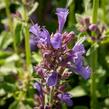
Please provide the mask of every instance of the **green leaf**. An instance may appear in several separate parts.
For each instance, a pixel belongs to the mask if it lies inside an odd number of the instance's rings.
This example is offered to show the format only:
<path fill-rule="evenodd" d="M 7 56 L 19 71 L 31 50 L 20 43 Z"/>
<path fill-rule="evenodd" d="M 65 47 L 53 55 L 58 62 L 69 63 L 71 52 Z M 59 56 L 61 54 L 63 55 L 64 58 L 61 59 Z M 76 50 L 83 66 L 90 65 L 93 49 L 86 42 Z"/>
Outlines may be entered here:
<path fill-rule="evenodd" d="M 96 51 L 96 49 L 100 46 L 96 43 L 94 43 L 89 49 L 86 54 L 86 56 L 88 56 L 92 54 L 92 53 Z"/>
<path fill-rule="evenodd" d="M 83 0 L 84 5 L 85 9 L 85 13 L 86 12 L 91 9 L 91 0 Z"/>
<path fill-rule="evenodd" d="M 86 37 L 82 37 L 81 39 L 80 37 L 76 43 L 77 44 L 82 44 L 86 39 Z"/>
<path fill-rule="evenodd" d="M 34 104 L 34 100 L 31 98 L 26 98 L 25 102 L 23 103 L 33 106 Z M 32 94 L 32 96 L 33 96 L 33 95 Z"/>
<path fill-rule="evenodd" d="M 6 63 L 18 61 L 19 60 L 19 56 L 16 54 L 14 54 L 12 55 L 5 60 Z"/>
<path fill-rule="evenodd" d="M 33 56 L 33 58 L 36 62 L 40 63 L 42 59 L 41 55 L 37 53 L 33 53 L 32 58 Z"/>
<path fill-rule="evenodd" d="M 14 101 L 9 107 L 9 109 L 18 109 L 18 101 Z"/>
<path fill-rule="evenodd" d="M 11 53 L 13 52 L 5 51 L 0 51 L 0 59 L 6 58 L 7 57 L 13 54 Z"/>
<path fill-rule="evenodd" d="M 0 10 L 6 7 L 4 1 L 2 0 L 0 0 Z"/>
<path fill-rule="evenodd" d="M 19 60 L 19 56 L 16 54 L 14 54 L 6 58 L 5 56 L 5 58 L 1 58 L 0 61 L 0 65 L 2 65 L 7 64 L 13 62 L 11 63 L 15 62 Z"/>
<path fill-rule="evenodd" d="M 19 101 L 14 101 L 9 107 L 9 109 L 33 109 L 28 105 L 22 104 L 24 103 L 20 101 L 18 102 Z"/>
<path fill-rule="evenodd" d="M 89 109 L 85 106 L 75 106 L 74 109 Z"/>
<path fill-rule="evenodd" d="M 15 85 L 14 84 L 3 82 L 5 83 L 0 84 L 0 88 L 3 88 L 6 92 L 10 93 L 9 92 L 11 93 L 15 91 L 16 89 Z"/>
<path fill-rule="evenodd" d="M 75 14 L 76 20 L 78 23 L 83 19 L 83 15 L 77 14 Z"/>
<path fill-rule="evenodd" d="M 32 8 L 29 12 L 28 14 L 31 15 L 37 8 L 39 4 L 37 3 L 39 2 L 35 2 Z"/>
<path fill-rule="evenodd" d="M 12 37 L 10 32 L 2 32 L 0 38 L 0 47 L 1 51 L 2 49 L 6 49 L 12 42 Z"/>
<path fill-rule="evenodd" d="M 15 63 L 13 62 L 7 63 L 3 62 L 6 63 L 0 67 L 0 76 L 7 75 L 11 73 L 17 73 L 17 68 L 15 67 Z"/>
<path fill-rule="evenodd" d="M 66 7 L 68 8 L 72 3 L 74 0 L 68 0 Z"/>
<path fill-rule="evenodd" d="M 78 86 L 74 88 L 70 91 L 68 92 L 74 97 L 76 97 L 85 96 L 86 94 L 85 90 L 80 86 Z"/>
<path fill-rule="evenodd" d="M 109 36 L 109 29 L 107 29 L 105 33 L 106 36 Z"/>
<path fill-rule="evenodd" d="M 21 35 L 22 31 L 22 24 L 20 23 L 19 22 L 16 26 L 15 31 L 15 37 L 16 45 L 19 45 L 21 41 L 22 37 L 22 33 Z"/>
<path fill-rule="evenodd" d="M 5 95 L 6 93 L 4 89 L 2 87 L 0 90 L 0 97 Z"/>

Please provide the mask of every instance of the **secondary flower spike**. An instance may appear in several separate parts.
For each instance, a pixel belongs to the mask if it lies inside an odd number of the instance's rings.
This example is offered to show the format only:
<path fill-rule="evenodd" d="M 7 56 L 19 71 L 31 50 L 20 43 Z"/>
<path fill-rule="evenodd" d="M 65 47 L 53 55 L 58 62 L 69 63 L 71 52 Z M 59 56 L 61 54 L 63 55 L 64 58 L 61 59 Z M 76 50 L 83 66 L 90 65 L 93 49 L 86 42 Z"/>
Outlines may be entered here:
<path fill-rule="evenodd" d="M 70 33 L 66 32 L 62 33 L 62 31 L 68 15 L 68 9 L 61 8 L 57 8 L 56 11 L 58 18 L 59 27 L 57 32 L 53 34 L 52 32 L 51 36 L 48 31 L 45 27 L 41 27 L 37 24 L 33 25 L 30 29 L 31 34 L 31 38 L 30 39 L 31 43 L 33 42 L 35 43 L 31 45 L 36 45 L 42 55 L 42 61 L 35 66 L 34 68 L 39 78 L 37 82 L 36 82 L 34 86 L 36 89 L 38 93 L 39 101 L 43 101 L 42 103 L 37 105 L 36 107 L 43 107 L 43 109 L 45 109 L 49 107 L 49 109 L 51 109 L 54 107 L 57 109 L 57 103 L 60 108 L 61 106 L 61 102 L 63 102 L 67 104 L 68 106 L 72 106 L 73 105 L 73 101 L 71 99 L 71 95 L 64 90 L 66 88 L 61 88 L 64 84 L 70 75 L 73 73 L 81 75 L 84 79 L 88 79 L 90 76 L 90 69 L 88 65 L 84 65 L 84 59 L 85 49 L 83 44 L 82 43 L 81 38 L 79 41 L 75 42 L 75 45 L 69 48 L 70 43 L 74 41 L 75 41 L 74 38 L 76 39 L 75 34 L 73 31 L 69 32 Z"/>

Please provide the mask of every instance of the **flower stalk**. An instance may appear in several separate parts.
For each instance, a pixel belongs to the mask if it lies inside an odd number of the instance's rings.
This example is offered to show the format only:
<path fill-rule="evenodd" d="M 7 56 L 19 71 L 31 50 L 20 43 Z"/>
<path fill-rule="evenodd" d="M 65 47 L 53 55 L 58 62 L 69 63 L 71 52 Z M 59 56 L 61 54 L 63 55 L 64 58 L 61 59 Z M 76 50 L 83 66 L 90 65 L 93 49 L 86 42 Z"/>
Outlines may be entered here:
<path fill-rule="evenodd" d="M 92 15 L 93 13 L 92 18 L 92 22 L 95 23 L 97 22 L 97 17 L 99 4 L 99 0 L 93 0 L 93 11 Z"/>
<path fill-rule="evenodd" d="M 97 109 L 97 103 L 96 90 L 96 76 L 97 62 L 97 47 L 93 53 L 92 53 L 90 57 L 91 59 L 90 60 L 92 69 L 91 78 L 91 109 Z M 97 23 L 97 16 L 99 4 L 99 0 L 93 0 L 93 12 L 92 19 L 92 23 L 95 23 L 93 24 Z M 93 36 L 93 31 L 92 34 Z"/>
<path fill-rule="evenodd" d="M 26 57 L 26 61 L 27 69 L 29 70 L 31 62 L 30 57 L 31 53 L 30 52 L 30 47 L 29 38 L 30 40 L 29 35 L 30 37 L 29 32 L 29 28 L 27 23 L 28 21 L 28 16 L 27 18 L 28 14 L 27 16 L 27 11 L 25 7 L 26 1 L 24 0 L 22 0 L 23 6 L 23 12 L 24 10 L 23 15 L 25 23 L 25 29 L 24 27 L 25 37 L 25 47 Z"/>
<path fill-rule="evenodd" d="M 73 0 L 69 7 L 70 14 L 69 15 L 68 26 L 71 27 L 73 27 L 71 26 L 75 24 L 75 12 L 74 14 L 75 10 L 75 5 L 74 0 Z"/>

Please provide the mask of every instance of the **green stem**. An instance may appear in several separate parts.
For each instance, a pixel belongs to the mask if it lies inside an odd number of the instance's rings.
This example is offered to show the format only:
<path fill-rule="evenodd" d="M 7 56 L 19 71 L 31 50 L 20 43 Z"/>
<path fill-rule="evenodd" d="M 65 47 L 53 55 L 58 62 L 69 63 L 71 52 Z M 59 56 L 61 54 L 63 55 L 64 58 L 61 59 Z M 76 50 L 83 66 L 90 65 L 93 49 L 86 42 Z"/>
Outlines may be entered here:
<path fill-rule="evenodd" d="M 13 47 L 15 52 L 17 52 L 16 41 L 15 35 L 13 29 L 13 24 L 11 15 L 9 7 L 10 7 L 10 1 L 8 0 L 3 1 L 5 2 L 6 8 L 6 14 L 8 18 L 9 29 L 12 35 L 13 39 Z"/>
<path fill-rule="evenodd" d="M 65 103 L 62 103 L 62 109 L 67 109 L 67 107 Z"/>
<path fill-rule="evenodd" d="M 103 16 L 102 17 L 104 22 L 106 22 L 106 6 L 105 8 L 106 4 L 106 0 L 101 0 L 101 4 L 103 12 Z"/>
<path fill-rule="evenodd" d="M 95 23 L 97 22 L 98 8 L 99 6 L 99 0 L 93 0 L 93 13 L 92 18 L 92 22 Z"/>
<path fill-rule="evenodd" d="M 97 109 L 97 103 L 96 90 L 96 75 L 97 61 L 97 47 L 96 50 L 91 54 L 90 59 L 92 69 L 91 78 L 91 109 Z M 96 23 L 97 21 L 97 17 L 99 2 L 99 0 L 93 0 L 93 12 L 92 19 L 92 23 Z"/>
<path fill-rule="evenodd" d="M 49 104 L 52 108 L 53 104 L 53 100 L 54 92 L 54 87 L 55 86 L 51 87 L 50 92 L 50 93 L 49 97 L 50 95 Z"/>
<path fill-rule="evenodd" d="M 96 75 L 97 61 L 97 48 L 91 55 L 90 60 L 92 69 L 91 78 L 91 109 L 97 109 L 96 106 L 97 108 L 97 103 L 96 90 Z"/>
<path fill-rule="evenodd" d="M 24 14 L 23 15 L 25 23 L 25 29 L 24 27 L 25 33 L 25 45 L 26 59 L 27 68 L 29 71 L 31 62 L 30 55 L 31 57 L 30 49 L 29 36 L 30 36 L 29 32 L 29 28 L 27 22 L 28 24 L 28 18 L 27 11 L 25 7 L 25 5 L 26 1 L 24 0 L 22 0 L 23 4 Z"/>
<path fill-rule="evenodd" d="M 26 56 L 26 63 L 28 68 L 30 68 L 31 61 L 30 58 L 30 48 L 29 37 L 29 33 L 28 29 L 29 31 L 28 24 L 25 28 L 25 44 Z"/>
<path fill-rule="evenodd" d="M 75 12 L 74 14 L 75 9 L 75 5 L 74 0 L 73 0 L 71 4 L 70 5 L 69 12 L 70 10 L 69 14 L 70 13 L 69 15 L 68 26 L 71 27 L 73 23 L 74 25 L 75 21 Z"/>

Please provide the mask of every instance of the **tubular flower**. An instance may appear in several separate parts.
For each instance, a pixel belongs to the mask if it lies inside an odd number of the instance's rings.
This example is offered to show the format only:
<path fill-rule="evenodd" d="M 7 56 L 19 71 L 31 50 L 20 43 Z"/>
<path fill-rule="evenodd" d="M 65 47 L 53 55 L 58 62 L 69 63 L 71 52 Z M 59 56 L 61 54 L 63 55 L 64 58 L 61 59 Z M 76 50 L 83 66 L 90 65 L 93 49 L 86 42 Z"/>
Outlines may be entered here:
<path fill-rule="evenodd" d="M 58 17 L 58 22 L 59 26 L 58 30 L 61 34 L 62 32 L 63 28 L 66 21 L 66 17 L 67 18 L 69 11 L 68 13 L 68 9 L 62 8 L 57 8 L 56 11 L 56 13 Z"/>
<path fill-rule="evenodd" d="M 91 73 L 89 66 L 84 66 L 84 57 L 83 56 L 85 53 L 84 45 L 79 43 L 76 43 L 73 48 L 71 53 L 70 54 L 69 59 L 70 57 L 69 61 L 70 59 L 71 64 L 68 66 L 70 70 L 74 72 L 75 73 L 79 74 L 80 75 L 85 79 L 88 79 L 90 76 L 90 71 Z"/>
<path fill-rule="evenodd" d="M 39 24 L 37 24 L 33 25 L 30 29 L 31 34 L 32 32 L 32 37 L 31 38 L 36 42 L 37 46 L 44 46 L 42 45 L 46 46 L 49 46 L 50 44 L 50 34 L 49 33 L 44 27 L 40 28 L 41 27 L 37 25 Z"/>
<path fill-rule="evenodd" d="M 85 67 L 83 64 L 83 55 L 85 52 L 84 45 L 82 44 L 76 44 L 73 49 L 74 54 L 75 56 L 74 57 L 75 59 L 73 61 L 76 67 L 75 70 L 77 72 L 85 79 L 88 79 L 90 76 L 90 70 L 88 66 Z"/>
<path fill-rule="evenodd" d="M 72 100 L 71 99 L 71 95 L 70 95 L 67 93 L 60 94 L 62 93 L 58 94 L 57 96 L 61 101 L 65 102 L 68 106 L 72 106 L 73 104 Z"/>
<path fill-rule="evenodd" d="M 50 86 L 55 86 L 56 85 L 58 80 L 57 81 L 58 77 L 58 73 L 56 72 L 52 72 L 48 78 L 47 81 L 47 85 Z"/>
<path fill-rule="evenodd" d="M 38 92 L 39 95 L 43 96 L 43 93 L 41 85 L 39 82 L 35 82 L 34 87 Z"/>
<path fill-rule="evenodd" d="M 53 47 L 53 48 L 57 49 L 61 48 L 62 40 L 62 35 L 59 33 L 55 33 L 53 38 L 51 39 L 51 43 Z"/>

